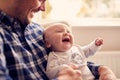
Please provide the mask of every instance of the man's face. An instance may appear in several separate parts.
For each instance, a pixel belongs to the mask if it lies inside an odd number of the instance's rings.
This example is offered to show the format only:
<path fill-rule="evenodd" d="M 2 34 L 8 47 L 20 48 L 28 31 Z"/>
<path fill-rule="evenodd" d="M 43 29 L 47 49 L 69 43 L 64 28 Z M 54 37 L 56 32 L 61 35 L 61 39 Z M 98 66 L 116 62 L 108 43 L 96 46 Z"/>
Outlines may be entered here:
<path fill-rule="evenodd" d="M 45 1 L 47 0 L 15 0 L 15 3 L 14 3 L 16 7 L 15 6 L 16 10 L 15 8 L 16 12 L 15 10 L 16 14 L 16 18 L 18 18 L 22 23 L 23 24 L 27 24 L 31 22 L 31 20 L 36 12 L 41 11 L 45 11 Z"/>

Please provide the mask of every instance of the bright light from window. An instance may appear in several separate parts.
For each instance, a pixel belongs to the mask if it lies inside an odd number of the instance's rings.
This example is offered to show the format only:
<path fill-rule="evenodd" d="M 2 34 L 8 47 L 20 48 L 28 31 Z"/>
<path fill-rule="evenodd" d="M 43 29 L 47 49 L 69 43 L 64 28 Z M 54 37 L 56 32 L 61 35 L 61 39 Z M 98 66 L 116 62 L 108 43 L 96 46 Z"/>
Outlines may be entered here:
<path fill-rule="evenodd" d="M 108 23 L 111 23 L 111 22 L 116 25 L 117 22 L 117 25 L 120 25 L 120 0 L 50 0 L 46 2 L 46 11 L 43 13 L 38 13 L 34 20 L 37 20 L 39 23 L 41 20 L 41 19 L 46 21 L 47 19 L 48 21 L 55 20 L 66 20 L 70 22 L 74 25 L 92 25 L 90 24 L 95 25 L 93 24 L 97 25 L 101 25 L 102 22 L 103 26 L 105 24 L 112 25 Z M 105 23 L 106 21 L 107 23 Z"/>

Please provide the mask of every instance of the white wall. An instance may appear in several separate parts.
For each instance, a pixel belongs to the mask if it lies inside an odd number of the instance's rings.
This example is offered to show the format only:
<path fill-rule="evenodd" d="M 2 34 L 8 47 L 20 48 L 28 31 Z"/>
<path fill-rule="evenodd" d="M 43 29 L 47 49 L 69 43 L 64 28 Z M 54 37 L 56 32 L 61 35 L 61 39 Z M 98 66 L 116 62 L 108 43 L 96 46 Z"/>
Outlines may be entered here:
<path fill-rule="evenodd" d="M 120 27 L 117 26 L 117 27 L 112 26 L 114 27 L 106 27 L 108 26 L 103 27 L 97 26 L 99 27 L 90 27 L 84 26 L 86 27 L 78 26 L 79 27 L 75 26 L 73 28 L 72 26 L 74 36 L 75 38 L 75 43 L 82 45 L 83 45 L 87 44 L 97 37 L 102 37 L 104 41 L 104 44 L 101 50 L 110 51 L 114 51 L 115 50 L 120 51 Z"/>
<path fill-rule="evenodd" d="M 117 61 L 120 61 L 120 51 L 99 51 L 101 52 L 97 52 L 95 55 L 88 58 L 88 61 L 91 61 L 95 63 L 95 64 L 102 65 L 106 65 L 107 66 L 115 73 L 116 77 L 120 79 L 120 62 Z"/>
<path fill-rule="evenodd" d="M 97 64 L 106 65 L 112 69 L 112 70 L 115 74 L 117 78 L 120 78 L 120 63 L 118 62 L 120 58 L 120 27 L 99 27 L 101 26 L 97 27 L 89 27 L 91 26 L 87 27 L 85 26 L 83 27 L 79 26 L 77 27 L 73 26 L 75 27 L 72 27 L 74 36 L 75 38 L 75 43 L 82 45 L 88 44 L 90 42 L 97 37 L 100 37 L 104 39 L 104 45 L 103 45 L 101 50 L 96 53 L 98 54 L 95 54 L 95 56 L 88 58 L 88 60 L 93 62 Z"/>

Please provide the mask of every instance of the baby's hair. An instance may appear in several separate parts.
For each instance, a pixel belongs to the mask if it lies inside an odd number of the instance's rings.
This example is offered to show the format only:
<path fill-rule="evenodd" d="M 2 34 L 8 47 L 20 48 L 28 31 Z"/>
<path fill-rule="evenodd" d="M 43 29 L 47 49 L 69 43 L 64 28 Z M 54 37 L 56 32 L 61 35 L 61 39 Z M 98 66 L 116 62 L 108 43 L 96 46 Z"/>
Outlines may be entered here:
<path fill-rule="evenodd" d="M 71 28 L 71 25 L 66 21 L 53 21 L 55 22 L 51 22 L 43 24 L 43 26 L 45 30 L 49 27 L 53 26 L 54 25 L 60 24 L 64 24 Z"/>
<path fill-rule="evenodd" d="M 56 21 L 52 22 L 49 22 L 41 25 L 44 27 L 44 33 L 43 37 L 45 41 L 45 37 L 46 31 L 49 27 L 51 27 L 55 25 L 62 24 L 67 25 L 71 30 L 71 25 L 66 21 Z"/>

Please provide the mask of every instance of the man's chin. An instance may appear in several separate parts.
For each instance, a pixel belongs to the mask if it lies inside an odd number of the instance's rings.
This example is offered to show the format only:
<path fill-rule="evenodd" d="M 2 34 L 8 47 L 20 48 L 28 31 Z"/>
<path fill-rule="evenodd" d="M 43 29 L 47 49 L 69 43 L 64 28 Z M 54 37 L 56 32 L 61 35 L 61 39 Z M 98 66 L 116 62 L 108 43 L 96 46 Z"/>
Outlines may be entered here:
<path fill-rule="evenodd" d="M 33 16 L 29 16 L 25 21 L 25 24 L 30 24 L 32 21 Z"/>
<path fill-rule="evenodd" d="M 22 24 L 22 25 L 26 26 L 32 22 L 31 19 L 27 19 L 29 20 L 25 20 L 21 22 Z"/>
<path fill-rule="evenodd" d="M 26 22 L 27 24 L 31 23 L 33 18 L 35 14 L 33 13 L 32 13 L 28 15 Z"/>

